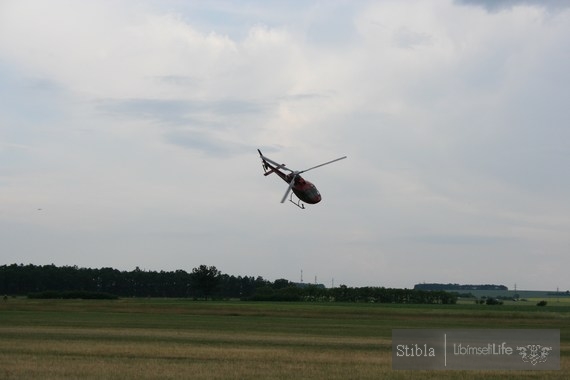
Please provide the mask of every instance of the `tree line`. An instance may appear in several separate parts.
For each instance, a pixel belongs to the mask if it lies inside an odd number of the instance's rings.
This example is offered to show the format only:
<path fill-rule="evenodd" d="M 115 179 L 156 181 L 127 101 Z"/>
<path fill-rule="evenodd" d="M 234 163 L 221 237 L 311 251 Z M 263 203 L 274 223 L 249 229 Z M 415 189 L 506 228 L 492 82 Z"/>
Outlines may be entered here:
<path fill-rule="evenodd" d="M 190 298 L 207 298 L 215 296 L 221 298 L 237 298 L 252 296 L 257 288 L 264 286 L 270 283 L 261 277 L 245 276 L 232 276 L 222 273 L 214 267 L 202 265 L 189 272 L 183 270 L 167 271 L 152 271 L 142 270 L 138 267 L 131 271 L 120 271 L 116 269 L 106 267 L 98 269 L 86 268 L 80 268 L 76 266 L 34 265 L 13 264 L 0 266 L 0 294 L 19 295 L 27 295 L 31 293 L 52 292 L 67 292 L 76 291 L 113 294 L 122 297 L 167 297 Z"/>
<path fill-rule="evenodd" d="M 236 299 L 256 301 L 368 302 L 387 303 L 452 304 L 456 303 L 457 295 L 443 291 L 429 291 L 413 289 L 398 289 L 379 287 L 366 287 L 354 288 L 343 285 L 333 288 L 326 288 L 321 285 L 297 284 L 281 278 L 272 282 L 260 276 L 235 276 L 222 273 L 214 266 L 201 265 L 188 272 L 183 270 L 167 271 L 152 271 L 142 270 L 138 267 L 131 271 L 121 271 L 111 268 L 90 269 L 75 266 L 35 265 L 12 264 L 0 266 L 0 294 L 19 296 L 58 298 L 99 298 L 126 297 L 163 297 L 201 299 Z"/>
<path fill-rule="evenodd" d="M 431 290 L 455 291 L 476 290 L 508 290 L 508 287 L 504 285 L 487 284 L 479 285 L 465 285 L 455 284 L 447 283 L 449 284 L 435 283 L 424 283 L 420 284 L 416 284 L 413 289 L 422 290 Z"/>

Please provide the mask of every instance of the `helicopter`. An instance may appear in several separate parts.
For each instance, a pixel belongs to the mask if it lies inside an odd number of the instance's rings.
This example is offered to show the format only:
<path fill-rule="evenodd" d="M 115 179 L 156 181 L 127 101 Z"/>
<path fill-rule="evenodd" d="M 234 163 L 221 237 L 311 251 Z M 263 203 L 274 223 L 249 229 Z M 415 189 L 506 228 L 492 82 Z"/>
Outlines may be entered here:
<path fill-rule="evenodd" d="M 325 165 L 347 158 L 347 155 L 301 171 L 295 171 L 288 168 L 283 164 L 279 164 L 276 162 L 263 155 L 259 149 L 257 149 L 261 158 L 265 176 L 275 173 L 286 182 L 288 183 L 288 187 L 281 201 L 283 204 L 292 190 L 289 201 L 301 209 L 305 209 L 305 206 L 302 202 L 309 204 L 315 204 L 321 201 L 322 197 L 315 185 L 301 177 L 301 174 Z M 293 193 L 297 196 L 298 200 L 296 201 L 293 200 Z M 291 172 L 288 174 L 283 172 L 281 169 Z"/>

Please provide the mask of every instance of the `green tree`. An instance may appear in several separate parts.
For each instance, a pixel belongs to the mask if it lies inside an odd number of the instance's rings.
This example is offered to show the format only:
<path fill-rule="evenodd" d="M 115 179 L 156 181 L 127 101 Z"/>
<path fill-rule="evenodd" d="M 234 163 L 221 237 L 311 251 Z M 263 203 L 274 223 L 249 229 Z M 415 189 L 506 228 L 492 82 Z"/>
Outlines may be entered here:
<path fill-rule="evenodd" d="M 221 276 L 221 272 L 214 266 L 209 267 L 205 265 L 201 265 L 198 267 L 193 269 L 191 275 L 191 284 L 196 296 L 205 298 L 206 300 L 214 294 L 220 284 Z"/>
<path fill-rule="evenodd" d="M 274 289 L 282 289 L 291 286 L 290 282 L 288 280 L 284 279 L 278 279 L 274 281 L 273 286 Z"/>

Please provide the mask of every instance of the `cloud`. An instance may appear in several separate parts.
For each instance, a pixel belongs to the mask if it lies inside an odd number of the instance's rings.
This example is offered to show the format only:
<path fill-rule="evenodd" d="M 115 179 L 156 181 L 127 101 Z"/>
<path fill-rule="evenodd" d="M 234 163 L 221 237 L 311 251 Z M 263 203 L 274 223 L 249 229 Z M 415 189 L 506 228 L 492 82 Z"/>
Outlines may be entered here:
<path fill-rule="evenodd" d="M 167 124 L 173 124 L 175 125 L 188 123 L 191 119 L 189 115 L 198 111 L 204 108 L 183 100 L 138 99 L 128 99 L 126 100 L 102 100 L 98 102 L 98 107 L 103 113 L 107 113 L 116 116 L 131 119 L 147 120 Z"/>
<path fill-rule="evenodd" d="M 244 132 L 249 131 L 250 136 L 256 131 L 245 124 L 245 120 L 252 117 L 259 118 L 269 112 L 269 105 L 238 100 L 228 100 L 224 99 L 209 102 L 201 101 L 146 99 L 130 99 L 126 100 L 106 100 L 98 102 L 98 109 L 105 114 L 124 119 L 131 120 L 136 119 L 157 124 L 166 142 L 189 149 L 197 150 L 210 155 L 226 157 L 250 151 L 255 151 L 255 144 L 245 143 L 246 139 L 231 135 L 233 130 L 241 129 L 240 135 L 244 136 Z"/>
<path fill-rule="evenodd" d="M 393 33 L 393 41 L 396 46 L 403 48 L 413 48 L 418 46 L 427 45 L 431 43 L 432 39 L 430 35 L 426 33 L 421 33 L 415 32 L 405 27 L 401 27 Z"/>
<path fill-rule="evenodd" d="M 300 268 L 355 285 L 411 286 L 427 270 L 431 281 L 447 281 L 450 271 L 470 282 L 490 275 L 474 258 L 478 253 L 504 263 L 521 251 L 530 264 L 544 261 L 554 268 L 567 244 L 570 181 L 568 148 L 568 61 L 569 11 L 563 4 L 548 6 L 531 2 L 501 2 L 500 9 L 489 2 L 305 2 L 293 5 L 271 2 L 96 2 L 11 2 L 4 2 L 0 14 L 0 115 L 1 197 L 0 221 L 12 232 L 1 236 L 15 253 L 10 258 L 33 257 L 34 247 L 23 243 L 21 236 L 36 237 L 56 263 L 112 266 L 120 255 L 120 264 L 162 269 L 163 265 L 190 268 L 214 256 L 224 270 L 236 274 L 255 262 L 254 273 L 272 278 L 297 276 Z M 298 170 L 345 154 L 350 159 L 306 174 L 323 193 L 323 202 L 304 212 L 278 204 L 286 185 L 278 178 L 261 176 L 256 148 Z M 38 204 L 51 213 L 30 216 L 24 209 L 36 210 Z M 507 272 L 504 277 L 511 283 L 521 273 Z M 432 265 L 453 258 L 449 267 Z M 532 252 L 552 251 L 548 258 Z M 422 268 L 411 271 L 410 260 Z M 73 256 L 74 249 L 90 254 Z M 474 270 L 462 269 L 466 261 Z"/>
<path fill-rule="evenodd" d="M 254 114 L 267 113 L 270 106 L 268 103 L 223 99 L 208 101 L 190 101 L 182 99 L 175 100 L 161 99 L 142 99 L 110 99 L 97 101 L 98 108 L 101 112 L 120 117 L 139 119 L 144 119 L 167 125 L 185 125 L 199 122 L 205 125 L 217 125 L 222 128 L 225 126 L 215 122 L 216 117 L 224 121 L 230 118 L 236 118 Z"/>
<path fill-rule="evenodd" d="M 185 148 L 197 150 L 209 155 L 225 157 L 230 157 L 238 154 L 251 153 L 255 151 L 256 147 L 253 145 L 249 145 L 232 141 L 224 140 L 223 138 L 217 137 L 215 133 L 210 133 L 198 130 L 177 130 L 166 133 L 166 140 L 174 144 L 181 146 Z"/>
<path fill-rule="evenodd" d="M 455 0 L 458 4 L 462 4 L 476 6 L 480 6 L 491 12 L 498 12 L 507 9 L 512 9 L 513 7 L 522 6 L 537 7 L 555 10 L 555 11 L 564 9 L 570 7 L 570 3 L 566 0 L 554 0 L 550 1 L 532 0 L 505 0 L 501 1 L 485 0 Z"/>
<path fill-rule="evenodd" d="M 413 240 L 418 243 L 424 243 L 438 245 L 451 245 L 464 246 L 468 245 L 483 246 L 494 246 L 501 243 L 506 243 L 511 241 L 514 239 L 500 235 L 493 236 L 477 235 L 462 235 L 455 234 L 451 235 L 430 235 L 413 237 Z"/>

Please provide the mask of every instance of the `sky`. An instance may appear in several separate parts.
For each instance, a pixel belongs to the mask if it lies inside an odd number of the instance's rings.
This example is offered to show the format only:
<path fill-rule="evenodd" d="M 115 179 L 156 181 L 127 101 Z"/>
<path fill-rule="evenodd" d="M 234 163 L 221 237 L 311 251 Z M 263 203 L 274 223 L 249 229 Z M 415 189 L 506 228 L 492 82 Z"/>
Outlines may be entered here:
<path fill-rule="evenodd" d="M 334 285 L 412 288 L 416 283 L 503 284 L 512 289 L 565 290 L 570 289 L 570 125 L 570 1 L 411 0 L 407 1 L 242 1 L 0 0 L 0 265 L 25 264 L 168 271 L 209 265 L 227 274 L 289 280 Z M 346 155 L 347 159 L 307 172 L 302 176 L 316 185 L 324 200 L 303 210 L 280 201 L 288 185 L 276 176 L 264 176 L 257 150 L 297 171 Z"/>

